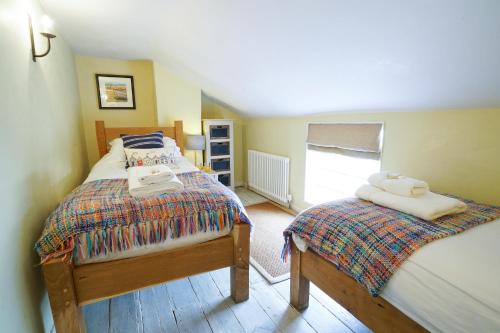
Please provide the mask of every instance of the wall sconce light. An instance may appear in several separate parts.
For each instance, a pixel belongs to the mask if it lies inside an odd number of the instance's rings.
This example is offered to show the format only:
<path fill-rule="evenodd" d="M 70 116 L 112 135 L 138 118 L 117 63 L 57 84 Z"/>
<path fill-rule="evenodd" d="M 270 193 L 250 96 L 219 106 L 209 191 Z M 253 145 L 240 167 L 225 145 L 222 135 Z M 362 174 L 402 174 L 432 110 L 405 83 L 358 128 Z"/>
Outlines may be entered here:
<path fill-rule="evenodd" d="M 29 23 L 30 37 L 31 41 L 32 57 L 33 62 L 36 62 L 36 58 L 44 57 L 49 54 L 49 53 L 51 49 L 51 39 L 56 37 L 55 35 L 47 32 L 41 32 L 40 34 L 45 37 L 46 37 L 48 45 L 47 49 L 44 53 L 40 54 L 37 54 L 35 48 L 35 44 L 33 31 L 32 20 L 30 15 L 28 15 Z M 48 20 L 48 18 L 45 19 Z"/>

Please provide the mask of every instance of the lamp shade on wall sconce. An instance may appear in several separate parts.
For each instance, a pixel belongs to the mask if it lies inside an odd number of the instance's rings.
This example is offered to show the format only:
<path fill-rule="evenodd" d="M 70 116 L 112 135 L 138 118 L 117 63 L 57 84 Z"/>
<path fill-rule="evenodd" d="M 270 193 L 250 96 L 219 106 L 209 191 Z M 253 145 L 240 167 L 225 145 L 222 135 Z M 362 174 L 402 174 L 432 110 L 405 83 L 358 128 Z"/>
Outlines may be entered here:
<path fill-rule="evenodd" d="M 205 136 L 201 135 L 187 135 L 186 139 L 185 148 L 188 150 L 205 150 Z"/>
<path fill-rule="evenodd" d="M 46 16 L 44 16 L 42 20 L 43 26 L 43 27 L 45 31 L 40 33 L 43 36 L 47 39 L 47 48 L 45 52 L 40 54 L 36 53 L 35 43 L 33 29 L 32 20 L 30 15 L 28 15 L 30 35 L 32 54 L 32 58 L 33 62 L 36 62 L 36 58 L 44 57 L 49 54 L 49 53 L 51 49 L 51 39 L 55 38 L 56 36 L 55 35 L 48 32 L 47 31 L 52 25 L 52 21 Z"/>

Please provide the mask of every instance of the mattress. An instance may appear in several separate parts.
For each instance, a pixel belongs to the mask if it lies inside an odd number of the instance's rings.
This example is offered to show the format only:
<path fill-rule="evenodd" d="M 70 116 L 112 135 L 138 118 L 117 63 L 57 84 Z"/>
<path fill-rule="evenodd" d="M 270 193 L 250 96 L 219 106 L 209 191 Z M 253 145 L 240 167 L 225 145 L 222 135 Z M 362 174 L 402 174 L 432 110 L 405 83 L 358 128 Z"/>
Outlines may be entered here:
<path fill-rule="evenodd" d="M 229 234 L 230 230 L 228 228 L 218 231 L 209 231 L 174 239 L 168 237 L 166 241 L 159 243 L 142 246 L 119 252 L 107 253 L 108 254 L 85 259 L 78 261 L 75 257 L 75 265 L 80 265 L 98 262 L 103 262 L 139 256 L 161 251 L 174 249 L 176 248 L 185 247 L 219 238 Z M 111 161 L 105 157 L 95 164 L 84 183 L 101 179 L 123 179 L 127 178 L 127 173 L 123 162 Z M 177 174 L 188 172 L 199 171 L 189 160 L 182 156 L 177 162 L 175 166 L 168 166 Z"/>
<path fill-rule="evenodd" d="M 497 220 L 478 226 L 457 235 L 432 242 L 418 250 L 404 263 L 392 277 L 380 296 L 431 332 L 500 332 L 500 219 Z M 293 234 L 294 241 L 300 250 L 305 251 L 307 247 L 304 241 Z"/>

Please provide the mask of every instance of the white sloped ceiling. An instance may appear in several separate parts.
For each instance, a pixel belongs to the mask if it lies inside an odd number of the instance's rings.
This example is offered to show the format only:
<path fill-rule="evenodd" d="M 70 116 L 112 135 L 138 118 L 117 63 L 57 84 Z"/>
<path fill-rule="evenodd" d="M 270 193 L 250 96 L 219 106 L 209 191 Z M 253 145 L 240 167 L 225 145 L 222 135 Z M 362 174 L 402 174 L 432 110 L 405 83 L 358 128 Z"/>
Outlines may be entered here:
<path fill-rule="evenodd" d="M 425 0 L 413 1 L 391 0 L 366 1 L 356 0 L 278 0 L 142 0 L 41 0 L 45 9 L 55 22 L 57 31 L 72 45 L 77 53 L 123 59 L 152 59 L 199 85 L 205 93 L 234 107 L 249 116 L 292 115 L 326 112 L 370 111 L 375 110 L 400 111 L 411 110 L 500 107 L 500 0 Z"/>

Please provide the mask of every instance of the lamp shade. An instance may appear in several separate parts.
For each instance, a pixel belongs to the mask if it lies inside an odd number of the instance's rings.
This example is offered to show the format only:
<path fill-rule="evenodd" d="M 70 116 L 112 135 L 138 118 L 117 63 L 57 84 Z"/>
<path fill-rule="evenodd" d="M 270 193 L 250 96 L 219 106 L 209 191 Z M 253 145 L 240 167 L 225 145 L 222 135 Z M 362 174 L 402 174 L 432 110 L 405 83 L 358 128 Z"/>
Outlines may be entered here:
<path fill-rule="evenodd" d="M 205 150 L 205 136 L 201 135 L 187 135 L 186 138 L 185 149 L 190 150 Z"/>

